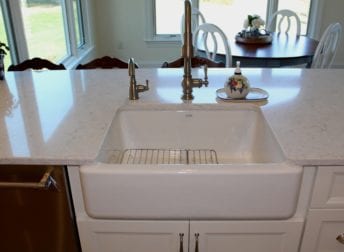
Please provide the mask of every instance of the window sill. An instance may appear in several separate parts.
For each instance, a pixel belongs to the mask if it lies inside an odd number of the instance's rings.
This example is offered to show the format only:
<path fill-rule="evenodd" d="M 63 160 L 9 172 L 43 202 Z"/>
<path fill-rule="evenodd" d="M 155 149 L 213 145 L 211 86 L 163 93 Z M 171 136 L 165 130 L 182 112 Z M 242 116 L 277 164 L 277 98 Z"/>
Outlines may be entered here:
<path fill-rule="evenodd" d="M 147 38 L 144 40 L 146 44 L 151 45 L 157 46 L 161 45 L 166 46 L 166 45 L 175 46 L 181 46 L 181 39 L 178 37 L 156 37 L 154 38 Z"/>
<path fill-rule="evenodd" d="M 65 61 L 63 63 L 67 69 L 73 69 L 85 59 L 87 59 L 94 51 L 94 46 L 90 46 L 82 50 L 78 53 L 78 56 L 74 56 L 69 58 Z"/>
<path fill-rule="evenodd" d="M 143 40 L 145 41 L 147 45 L 156 46 L 176 46 L 180 47 L 182 43 L 180 40 L 180 39 L 173 40 L 169 40 L 165 39 L 166 40 L 158 39 L 160 40 L 154 39 L 147 39 Z"/>

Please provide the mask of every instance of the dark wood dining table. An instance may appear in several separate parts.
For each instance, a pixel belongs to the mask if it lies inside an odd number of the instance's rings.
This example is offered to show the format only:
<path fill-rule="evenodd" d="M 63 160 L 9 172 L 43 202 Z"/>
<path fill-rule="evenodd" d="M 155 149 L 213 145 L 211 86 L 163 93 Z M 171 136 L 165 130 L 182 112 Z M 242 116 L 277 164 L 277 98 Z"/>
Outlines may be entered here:
<path fill-rule="evenodd" d="M 242 66 L 249 67 L 277 67 L 301 65 L 310 66 L 318 43 L 318 41 L 302 35 L 293 35 L 285 33 L 272 33 L 273 38 L 271 43 L 267 44 L 248 44 L 240 43 L 235 41 L 235 36 L 228 37 L 229 42 L 232 55 L 233 67 L 236 61 L 240 61 Z M 219 47 L 217 58 L 217 60 L 224 61 L 224 51 Z"/>

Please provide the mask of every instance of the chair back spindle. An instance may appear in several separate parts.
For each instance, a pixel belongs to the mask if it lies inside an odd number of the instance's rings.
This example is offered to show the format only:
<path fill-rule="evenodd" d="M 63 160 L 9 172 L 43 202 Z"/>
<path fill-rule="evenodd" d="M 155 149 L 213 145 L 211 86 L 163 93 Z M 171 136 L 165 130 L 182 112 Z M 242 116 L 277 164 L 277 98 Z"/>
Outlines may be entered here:
<path fill-rule="evenodd" d="M 269 22 L 268 21 L 267 30 L 269 31 L 273 31 L 282 32 L 283 28 L 284 27 L 285 27 L 284 31 L 285 33 L 289 33 L 292 28 L 292 25 L 293 19 L 296 26 L 296 34 L 300 36 L 301 28 L 301 22 L 299 16 L 293 11 L 286 9 L 281 9 L 283 10 L 276 11 L 272 16 Z M 273 28 L 276 27 L 276 29 Z"/>
<path fill-rule="evenodd" d="M 214 24 L 210 23 L 204 23 L 199 26 L 196 30 L 194 35 L 194 39 L 193 43 L 196 51 L 200 49 L 205 51 L 207 58 L 215 62 L 218 50 L 218 44 L 217 40 L 218 38 L 222 40 L 222 45 L 224 49 L 226 57 L 225 64 L 226 67 L 232 67 L 232 58 L 231 51 L 227 37 L 223 31 L 219 27 Z"/>

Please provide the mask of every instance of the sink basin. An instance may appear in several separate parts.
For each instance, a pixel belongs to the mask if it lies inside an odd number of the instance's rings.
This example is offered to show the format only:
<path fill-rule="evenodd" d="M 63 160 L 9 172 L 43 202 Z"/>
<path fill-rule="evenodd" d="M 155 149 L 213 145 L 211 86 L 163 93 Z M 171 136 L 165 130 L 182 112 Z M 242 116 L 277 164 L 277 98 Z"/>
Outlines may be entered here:
<path fill-rule="evenodd" d="M 128 105 L 118 110 L 106 136 L 98 158 L 97 163 L 80 167 L 81 181 L 85 202 L 85 208 L 88 214 L 95 218 L 160 219 L 287 219 L 295 213 L 302 173 L 302 168 L 286 162 L 280 146 L 258 106 L 243 104 L 227 106 L 213 105 L 188 105 L 152 106 L 140 106 Z"/>
<path fill-rule="evenodd" d="M 105 163 L 121 163 L 126 150 L 137 150 L 136 155 L 146 159 L 146 163 L 151 164 L 150 155 L 156 156 L 153 150 L 169 154 L 169 150 L 173 151 L 170 156 L 183 156 L 182 150 L 204 150 L 204 155 L 212 155 L 211 151 L 215 151 L 218 163 L 224 164 L 243 163 L 271 163 L 282 162 L 284 158 L 282 151 L 260 110 L 255 107 L 238 106 L 220 109 L 204 109 L 200 106 L 193 109 L 166 109 L 161 108 L 141 109 L 123 109 L 119 110 L 108 133 L 98 160 Z M 128 161 L 141 164 L 145 162 L 137 157 Z M 169 163 L 165 155 L 164 160 L 158 158 L 157 163 Z M 173 161 L 171 157 L 170 162 L 179 162 Z M 134 151 L 130 152 L 134 155 Z"/>

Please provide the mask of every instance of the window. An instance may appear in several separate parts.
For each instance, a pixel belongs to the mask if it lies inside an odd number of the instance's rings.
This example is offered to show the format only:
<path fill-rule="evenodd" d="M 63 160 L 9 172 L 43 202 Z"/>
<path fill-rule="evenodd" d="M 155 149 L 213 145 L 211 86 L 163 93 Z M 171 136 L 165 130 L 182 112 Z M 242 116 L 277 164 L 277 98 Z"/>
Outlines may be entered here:
<path fill-rule="evenodd" d="M 217 25 L 227 34 L 231 34 L 233 35 L 242 30 L 243 28 L 244 19 L 250 14 L 255 14 L 260 15 L 264 20 L 267 14 L 268 0 L 254 0 L 256 1 L 248 0 L 199 0 L 199 9 L 203 14 L 206 17 L 206 21 Z"/>
<path fill-rule="evenodd" d="M 13 63 L 17 63 L 29 58 L 38 57 L 45 58 L 57 64 L 77 55 L 79 49 L 85 46 L 84 18 L 82 14 L 82 4 L 84 0 L 0 0 L 2 9 L 3 17 L 0 21 L 0 39 L 8 42 L 11 49 L 11 58 Z"/>
<path fill-rule="evenodd" d="M 0 7 L 0 41 L 9 45 L 8 39 L 6 33 L 5 24 L 4 22 L 5 18 L 3 14 L 3 9 L 1 4 Z M 10 58 L 11 52 L 9 52 L 8 54 L 7 52 L 7 57 L 4 58 L 4 62 L 5 66 L 8 66 L 10 63 Z"/>
<path fill-rule="evenodd" d="M 64 26 L 63 9 L 60 1 L 21 0 L 20 6 L 25 35 L 28 51 L 29 58 L 38 57 L 46 58 L 54 62 L 58 62 L 66 55 L 67 49 L 67 42 L 64 30 Z"/>
<path fill-rule="evenodd" d="M 162 35 L 173 34 L 179 34 L 180 30 L 180 19 L 178 18 L 180 15 L 184 10 L 183 6 L 184 6 L 182 1 L 177 1 L 155 0 L 156 20 L 156 34 Z"/>
<path fill-rule="evenodd" d="M 311 0 L 279 0 L 278 3 L 278 9 L 290 9 L 297 13 L 301 21 L 301 34 L 303 35 L 307 34 L 309 15 L 311 4 Z"/>
<path fill-rule="evenodd" d="M 192 5 L 198 7 L 205 17 L 207 22 L 215 23 L 227 34 L 235 34 L 243 28 L 243 23 L 248 14 L 257 14 L 267 21 L 274 12 L 281 9 L 290 9 L 296 12 L 299 16 L 301 20 L 301 34 L 303 35 L 307 34 L 308 28 L 308 22 L 310 15 L 311 0 L 234 0 L 192 0 Z M 148 1 L 152 1 L 151 6 L 154 11 L 152 16 L 156 18 L 151 23 L 152 28 L 150 32 L 148 32 L 151 38 L 156 39 L 165 39 L 169 36 L 179 38 L 180 34 L 180 23 L 181 17 L 184 11 L 183 4 L 183 0 L 168 1 L 168 5 L 165 0 L 146 0 Z"/>
<path fill-rule="evenodd" d="M 78 0 L 73 0 L 73 9 L 74 21 L 76 36 L 76 43 L 79 48 L 85 44 L 84 27 L 83 24 L 83 19 L 81 2 Z"/>

